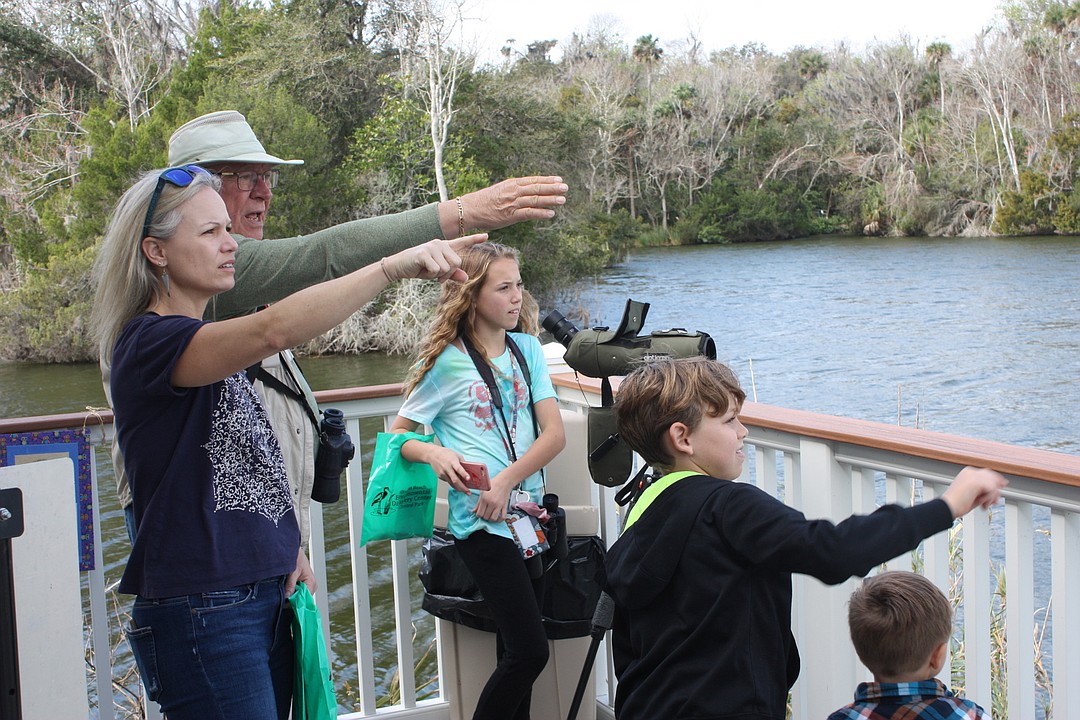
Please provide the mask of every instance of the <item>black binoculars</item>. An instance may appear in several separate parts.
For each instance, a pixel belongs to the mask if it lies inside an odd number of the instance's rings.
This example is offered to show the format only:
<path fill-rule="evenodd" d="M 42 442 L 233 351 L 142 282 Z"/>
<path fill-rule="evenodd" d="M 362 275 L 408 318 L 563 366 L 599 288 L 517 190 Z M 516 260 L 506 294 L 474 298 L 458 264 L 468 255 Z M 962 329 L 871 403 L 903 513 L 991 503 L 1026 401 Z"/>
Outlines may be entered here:
<path fill-rule="evenodd" d="M 527 569 L 531 579 L 536 580 L 543 576 L 545 570 L 549 568 L 557 561 L 566 558 L 568 551 L 565 510 L 559 506 L 558 494 L 548 493 L 542 497 L 542 506 L 548 513 L 548 521 L 542 524 L 545 537 L 549 548 L 541 554 L 535 555 L 525 561 Z"/>
<path fill-rule="evenodd" d="M 323 411 L 324 417 L 320 424 L 319 433 L 320 442 L 316 457 L 314 478 L 311 499 L 321 503 L 336 503 L 340 497 L 340 476 L 354 456 L 355 448 L 345 428 L 345 423 L 342 411 L 334 408 L 328 408 Z"/>
<path fill-rule="evenodd" d="M 566 525 L 566 514 L 564 509 L 559 506 L 559 498 L 557 494 L 548 493 L 543 496 L 542 505 L 548 513 L 549 519 L 544 528 L 549 545 L 550 560 L 560 560 L 566 557 L 568 549 L 568 545 Z"/>

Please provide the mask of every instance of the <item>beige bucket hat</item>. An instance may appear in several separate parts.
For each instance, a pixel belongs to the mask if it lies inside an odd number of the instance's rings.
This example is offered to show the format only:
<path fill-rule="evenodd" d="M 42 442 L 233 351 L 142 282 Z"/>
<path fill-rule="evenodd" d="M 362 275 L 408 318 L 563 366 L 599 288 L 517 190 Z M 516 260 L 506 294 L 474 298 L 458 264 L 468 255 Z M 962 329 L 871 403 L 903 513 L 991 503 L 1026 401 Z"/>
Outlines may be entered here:
<path fill-rule="evenodd" d="M 210 113 L 194 119 L 184 124 L 173 133 L 169 141 L 169 165 L 173 167 L 190 164 L 239 163 L 300 165 L 305 162 L 299 159 L 285 160 L 267 153 L 243 115 L 236 111 L 229 110 Z"/>

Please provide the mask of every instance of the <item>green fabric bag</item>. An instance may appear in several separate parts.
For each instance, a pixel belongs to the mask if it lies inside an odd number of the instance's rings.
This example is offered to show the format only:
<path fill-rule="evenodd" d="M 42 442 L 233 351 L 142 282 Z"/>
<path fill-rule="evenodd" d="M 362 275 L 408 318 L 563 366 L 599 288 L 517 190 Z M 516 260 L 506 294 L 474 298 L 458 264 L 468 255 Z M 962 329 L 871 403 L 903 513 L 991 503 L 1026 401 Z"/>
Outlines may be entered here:
<path fill-rule="evenodd" d="M 295 647 L 294 684 L 292 720 L 337 720 L 337 702 L 319 612 L 311 593 L 303 583 L 298 583 L 294 592 L 288 599 L 293 609 L 292 627 Z"/>
<path fill-rule="evenodd" d="M 401 456 L 401 446 L 409 439 L 431 442 L 435 436 L 411 433 L 378 433 L 367 487 L 360 539 L 361 547 L 372 540 L 430 537 L 433 531 L 435 502 L 439 479 L 429 464 L 410 462 Z"/>

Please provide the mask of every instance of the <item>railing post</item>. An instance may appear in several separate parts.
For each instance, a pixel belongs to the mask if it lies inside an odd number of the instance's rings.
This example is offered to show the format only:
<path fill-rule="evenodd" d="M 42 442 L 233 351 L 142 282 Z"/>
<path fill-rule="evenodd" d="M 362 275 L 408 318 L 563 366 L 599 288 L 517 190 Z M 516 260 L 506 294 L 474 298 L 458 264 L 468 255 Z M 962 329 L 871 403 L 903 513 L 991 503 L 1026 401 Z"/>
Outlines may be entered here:
<path fill-rule="evenodd" d="M 407 542 L 403 540 L 393 540 L 391 546 L 394 604 L 394 614 L 396 629 L 396 641 L 401 705 L 405 708 L 412 708 L 416 706 L 415 668 L 412 632 L 410 586 L 409 582 L 410 568 Z"/>
<path fill-rule="evenodd" d="M 320 611 L 321 621 L 325 638 L 330 638 L 329 613 L 329 587 L 326 563 L 325 540 L 325 529 L 322 502 L 312 501 L 309 507 L 309 532 L 308 557 L 317 587 L 314 597 Z M 326 642 L 328 659 L 332 668 L 335 658 L 332 642 Z"/>
<path fill-rule="evenodd" d="M 952 569 L 950 563 L 952 530 L 927 538 L 923 543 L 923 575 L 936 585 L 946 596 L 950 597 L 950 589 Z M 937 677 L 946 685 L 951 687 L 952 667 L 953 663 L 952 646 L 950 641 L 945 662 Z M 927 502 L 941 496 L 943 490 L 937 485 L 924 481 L 922 501 Z"/>
<path fill-rule="evenodd" d="M 963 593 L 965 696 L 989 711 L 992 705 L 991 662 L 991 614 L 993 610 L 993 595 L 990 585 L 990 553 L 989 512 L 975 511 L 962 518 L 963 582 Z"/>
<path fill-rule="evenodd" d="M 793 712 L 796 719 L 821 718 L 850 701 L 858 678 L 857 657 L 850 642 L 846 616 L 846 602 L 854 586 L 851 580 L 831 588 L 809 576 L 795 576 L 794 581 L 797 590 L 800 619 L 800 646 L 804 659 L 799 685 L 801 698 Z M 852 514 L 851 472 L 835 461 L 833 448 L 829 443 L 803 438 L 800 443 L 801 481 L 793 496 L 808 519 L 830 519 L 836 523 Z M 828 647 L 829 662 L 805 662 L 806 657 L 818 655 Z"/>
<path fill-rule="evenodd" d="M 1034 529 L 1031 504 L 1024 502 L 1009 502 L 1005 505 L 1006 561 L 1006 624 L 1007 660 L 1006 671 L 1007 693 L 1007 717 L 1023 717 L 1035 711 L 1035 685 L 1033 631 L 1034 605 L 1032 588 L 1034 588 L 1033 549 Z"/>
<path fill-rule="evenodd" d="M 1080 718 L 1080 689 L 1076 684 L 1080 676 L 1080 617 L 1077 610 L 1080 606 L 1080 554 L 1080 513 L 1054 511 L 1051 516 L 1053 637 L 1053 718 Z"/>
<path fill-rule="evenodd" d="M 908 507 L 912 505 L 914 482 L 911 478 L 900 477 L 892 473 L 885 473 L 885 503 Z M 912 565 L 909 554 L 905 554 L 889 560 L 885 563 L 885 571 L 897 571 L 901 570 L 908 571 L 912 570 Z"/>
<path fill-rule="evenodd" d="M 98 711 L 101 720 L 113 720 L 115 714 L 112 682 L 113 676 L 109 622 L 105 584 L 103 551 L 104 543 L 101 527 L 100 490 L 98 481 L 95 449 L 91 444 L 90 452 L 91 487 L 92 499 L 91 509 L 94 538 L 94 568 L 87 573 L 90 600 L 92 641 L 94 653 L 98 698 Z M 144 694 L 144 705 L 150 705 Z M 142 687 L 141 681 L 139 685 L 140 691 Z"/>
<path fill-rule="evenodd" d="M 359 545 L 365 498 L 362 464 L 350 463 L 346 471 L 346 500 L 348 504 L 348 517 L 352 576 L 354 580 L 353 603 L 356 644 L 355 648 L 358 670 L 358 690 L 360 694 L 360 711 L 363 717 L 373 717 L 376 713 L 376 698 L 374 672 L 374 652 L 372 634 L 371 602 L 368 584 L 368 565 L 367 548 Z M 359 425 L 349 424 L 350 432 L 357 429 L 355 444 L 360 447 Z"/>

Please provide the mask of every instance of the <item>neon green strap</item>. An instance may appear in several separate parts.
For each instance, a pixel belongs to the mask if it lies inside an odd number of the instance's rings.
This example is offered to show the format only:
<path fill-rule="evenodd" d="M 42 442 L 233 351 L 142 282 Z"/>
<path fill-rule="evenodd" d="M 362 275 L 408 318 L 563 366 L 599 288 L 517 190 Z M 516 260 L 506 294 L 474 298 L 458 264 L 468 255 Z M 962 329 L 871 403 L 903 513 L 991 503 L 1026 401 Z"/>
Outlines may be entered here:
<path fill-rule="evenodd" d="M 701 474 L 700 472 L 688 471 L 677 471 L 665 475 L 648 487 L 643 493 L 629 514 L 623 531 L 630 528 L 659 495 L 677 482 L 687 477 Z"/>

